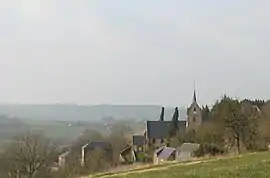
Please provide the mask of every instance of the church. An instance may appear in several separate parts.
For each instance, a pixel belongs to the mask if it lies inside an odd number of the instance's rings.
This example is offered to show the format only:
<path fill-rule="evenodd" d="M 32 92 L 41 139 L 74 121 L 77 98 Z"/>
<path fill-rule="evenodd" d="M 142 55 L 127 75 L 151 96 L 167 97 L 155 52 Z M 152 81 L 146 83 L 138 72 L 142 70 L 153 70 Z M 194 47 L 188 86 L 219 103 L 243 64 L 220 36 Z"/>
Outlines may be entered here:
<path fill-rule="evenodd" d="M 168 136 L 171 122 L 171 120 L 167 120 L 165 121 L 161 120 L 157 120 L 155 121 L 146 121 L 146 127 L 144 135 L 134 135 L 133 138 L 133 146 L 134 150 L 144 151 L 149 145 L 151 145 L 157 148 L 161 146 L 166 144 L 166 140 Z M 193 97 L 191 105 L 187 108 L 187 113 L 186 120 L 179 120 L 178 123 L 179 132 L 182 133 L 192 130 L 195 130 L 199 128 L 202 124 L 202 111 L 198 103 L 197 102 L 197 98 L 195 88 L 194 90 Z"/>

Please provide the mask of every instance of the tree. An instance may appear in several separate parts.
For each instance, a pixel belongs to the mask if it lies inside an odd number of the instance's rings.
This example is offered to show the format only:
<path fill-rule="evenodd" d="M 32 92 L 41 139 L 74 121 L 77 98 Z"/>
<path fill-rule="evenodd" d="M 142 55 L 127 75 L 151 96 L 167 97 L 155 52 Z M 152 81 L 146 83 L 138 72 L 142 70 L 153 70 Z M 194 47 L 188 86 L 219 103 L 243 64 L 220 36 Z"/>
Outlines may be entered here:
<path fill-rule="evenodd" d="M 214 105 L 213 109 L 212 114 L 214 118 L 219 124 L 219 128 L 220 130 L 224 130 L 224 136 L 227 142 L 231 144 L 232 147 L 236 142 L 237 151 L 239 154 L 241 147 L 241 143 L 245 146 L 247 147 L 247 140 L 249 140 L 249 142 L 252 138 L 253 140 L 256 135 L 256 131 L 255 116 L 253 113 L 252 107 L 248 107 L 238 100 L 236 99 L 231 99 L 231 98 L 224 95 L 220 102 L 218 102 Z"/>
<path fill-rule="evenodd" d="M 248 103 L 242 103 L 242 117 L 247 120 L 247 126 L 244 130 L 242 136 L 242 141 L 244 145 L 247 150 L 253 150 L 257 149 L 258 140 L 260 139 L 259 127 L 259 123 L 260 113 L 256 108 L 254 108 L 252 104 Z"/>
<path fill-rule="evenodd" d="M 96 149 L 94 150 L 89 152 L 86 157 L 85 164 L 85 169 L 86 169 L 88 173 L 93 173 L 102 171 L 106 171 L 109 167 L 110 169 L 111 160 L 106 156 L 107 154 L 105 150 L 100 149 Z"/>
<path fill-rule="evenodd" d="M 115 134 L 111 134 L 106 140 L 112 145 L 113 153 L 113 165 L 118 165 L 120 162 L 119 158 L 120 152 L 124 149 L 125 149 L 128 144 L 128 139 L 122 136 L 117 134 L 116 132 Z"/>
<path fill-rule="evenodd" d="M 204 107 L 202 107 L 202 118 L 203 122 L 211 120 L 210 119 L 210 111 L 207 105 Z"/>
<path fill-rule="evenodd" d="M 164 121 L 164 117 L 165 109 L 163 106 L 161 112 L 160 117 L 160 121 Z"/>
<path fill-rule="evenodd" d="M 47 172 L 47 173 L 51 172 L 51 167 L 57 155 L 55 146 L 48 139 L 41 135 L 27 133 L 22 136 L 16 137 L 14 141 L 9 146 L 5 154 L 7 162 L 8 167 L 7 171 L 9 175 L 16 176 L 21 177 L 19 176 L 24 176 L 28 178 L 40 177 L 39 173 L 41 172 L 43 173 Z"/>
<path fill-rule="evenodd" d="M 245 99 L 240 102 L 244 103 L 248 103 L 252 105 L 254 105 L 260 108 L 266 103 L 264 100 L 257 99 L 253 100 L 247 99 Z"/>
<path fill-rule="evenodd" d="M 176 106 L 175 111 L 173 115 L 172 120 L 172 121 L 170 125 L 169 134 L 169 138 L 175 137 L 177 134 L 179 130 L 178 120 L 179 116 L 178 106 L 177 108 Z"/>

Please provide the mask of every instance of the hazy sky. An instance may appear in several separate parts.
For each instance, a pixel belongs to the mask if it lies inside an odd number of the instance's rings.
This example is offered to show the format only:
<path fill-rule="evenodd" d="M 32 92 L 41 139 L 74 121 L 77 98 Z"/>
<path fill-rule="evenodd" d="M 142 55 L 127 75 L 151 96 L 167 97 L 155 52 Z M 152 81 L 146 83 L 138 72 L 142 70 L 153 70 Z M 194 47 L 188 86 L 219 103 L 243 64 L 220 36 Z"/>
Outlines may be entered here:
<path fill-rule="evenodd" d="M 270 95 L 270 19 L 270 0 L 225 0 L 221 1 L 205 0 L 201 1 L 195 0 L 58 0 L 0 0 L 0 76 L 1 82 L 0 103 L 51 103 L 106 104 L 159 104 L 172 106 L 189 104 L 192 98 L 194 78 L 197 86 L 198 99 L 201 104 L 211 103 L 225 93 L 232 96 L 269 99 Z"/>

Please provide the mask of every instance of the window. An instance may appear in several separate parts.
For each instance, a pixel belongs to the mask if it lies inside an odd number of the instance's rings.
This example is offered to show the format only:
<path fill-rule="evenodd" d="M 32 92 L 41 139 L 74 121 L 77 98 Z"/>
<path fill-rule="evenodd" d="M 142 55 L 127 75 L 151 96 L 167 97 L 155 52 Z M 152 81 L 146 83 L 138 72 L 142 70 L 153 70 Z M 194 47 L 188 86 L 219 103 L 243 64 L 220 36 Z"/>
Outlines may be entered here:
<path fill-rule="evenodd" d="M 193 110 L 193 114 L 196 114 L 196 108 L 194 106 Z"/>
<path fill-rule="evenodd" d="M 194 116 L 193 118 L 193 122 L 196 122 L 196 118 Z"/>
<path fill-rule="evenodd" d="M 156 142 L 155 138 L 154 140 L 153 138 L 152 143 L 155 144 Z"/>
<path fill-rule="evenodd" d="M 164 143 L 164 139 L 161 139 L 161 144 L 163 144 Z"/>

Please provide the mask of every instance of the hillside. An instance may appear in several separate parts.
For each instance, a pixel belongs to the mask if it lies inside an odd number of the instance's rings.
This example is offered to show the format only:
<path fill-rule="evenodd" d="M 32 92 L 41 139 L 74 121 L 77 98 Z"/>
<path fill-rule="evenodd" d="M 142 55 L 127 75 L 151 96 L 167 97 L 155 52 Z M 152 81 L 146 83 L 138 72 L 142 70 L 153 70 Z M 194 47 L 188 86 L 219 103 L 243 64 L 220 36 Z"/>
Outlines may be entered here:
<path fill-rule="evenodd" d="M 161 166 L 155 166 L 148 168 L 125 172 L 116 174 L 108 175 L 103 175 L 95 176 L 93 177 L 112 178 L 135 178 L 139 177 L 144 178 L 171 178 L 175 177 L 188 178 L 237 178 L 245 178 L 252 177 L 261 178 L 270 177 L 270 152 L 260 152 L 262 153 L 249 154 L 235 157 L 227 158 L 211 159 L 207 160 L 188 163 L 169 164 Z"/>
<path fill-rule="evenodd" d="M 161 106 L 151 105 L 100 105 L 94 106 L 72 105 L 59 104 L 51 105 L 5 105 L 1 104 L 0 107 L 0 114 L 15 117 L 31 119 L 44 120 L 65 120 L 69 121 L 76 120 L 92 120 L 90 121 L 99 120 L 105 117 L 112 117 L 116 119 L 128 119 L 149 120 L 153 120 L 158 118 L 161 110 Z M 174 109 L 175 108 L 166 108 L 165 116 L 167 119 L 171 119 Z M 180 119 L 184 119 L 186 113 L 185 109 L 180 109 L 180 115 L 183 117 Z"/>
<path fill-rule="evenodd" d="M 13 118 L 7 117 L 4 115 L 0 115 L 0 141 L 2 141 L 2 139 L 5 139 L 13 137 L 15 134 L 23 131 L 27 129 L 28 128 L 26 124 L 24 122 L 17 118 Z"/>

